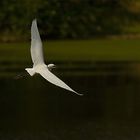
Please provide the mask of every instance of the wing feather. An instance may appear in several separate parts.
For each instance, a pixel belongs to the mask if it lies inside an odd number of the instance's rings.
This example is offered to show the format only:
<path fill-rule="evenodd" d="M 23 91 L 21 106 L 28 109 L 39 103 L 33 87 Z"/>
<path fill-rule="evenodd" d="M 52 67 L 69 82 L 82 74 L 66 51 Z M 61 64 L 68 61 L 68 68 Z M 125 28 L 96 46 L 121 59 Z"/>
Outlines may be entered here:
<path fill-rule="evenodd" d="M 83 95 L 78 93 L 72 89 L 66 84 L 56 76 L 52 73 L 46 68 L 42 68 L 39 72 L 42 77 L 43 77 L 51 83 L 55 85 L 70 91 L 75 93 L 79 95 Z"/>
<path fill-rule="evenodd" d="M 32 22 L 31 31 L 31 57 L 34 65 L 40 64 L 44 63 L 43 52 L 42 46 L 42 42 L 40 37 L 37 25 L 36 19 L 35 18 Z"/>

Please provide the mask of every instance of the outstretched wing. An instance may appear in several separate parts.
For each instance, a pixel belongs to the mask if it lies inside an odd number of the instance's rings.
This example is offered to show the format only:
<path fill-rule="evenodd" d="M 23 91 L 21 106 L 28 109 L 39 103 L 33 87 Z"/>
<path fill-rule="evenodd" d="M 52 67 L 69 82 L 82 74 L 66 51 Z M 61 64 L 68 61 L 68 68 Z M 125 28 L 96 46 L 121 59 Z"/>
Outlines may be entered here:
<path fill-rule="evenodd" d="M 37 26 L 37 23 L 35 18 L 32 22 L 31 31 L 31 57 L 34 65 L 45 63 L 44 62 L 43 54 L 42 43 L 39 33 Z"/>
<path fill-rule="evenodd" d="M 51 83 L 55 85 L 65 89 L 73 92 L 79 95 L 83 95 L 84 94 L 80 94 L 75 91 L 72 89 L 61 80 L 52 73 L 46 68 L 41 68 L 43 69 L 40 69 L 39 73 L 41 73 L 39 74 Z"/>

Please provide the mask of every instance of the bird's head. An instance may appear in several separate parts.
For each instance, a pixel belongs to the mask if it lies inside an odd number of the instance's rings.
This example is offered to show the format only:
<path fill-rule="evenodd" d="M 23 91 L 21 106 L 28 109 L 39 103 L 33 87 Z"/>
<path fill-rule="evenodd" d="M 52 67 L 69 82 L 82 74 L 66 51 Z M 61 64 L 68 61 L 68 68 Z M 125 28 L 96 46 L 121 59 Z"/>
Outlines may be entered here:
<path fill-rule="evenodd" d="M 50 71 L 54 68 L 56 68 L 56 65 L 54 64 L 48 64 L 48 66 L 47 66 Z"/>

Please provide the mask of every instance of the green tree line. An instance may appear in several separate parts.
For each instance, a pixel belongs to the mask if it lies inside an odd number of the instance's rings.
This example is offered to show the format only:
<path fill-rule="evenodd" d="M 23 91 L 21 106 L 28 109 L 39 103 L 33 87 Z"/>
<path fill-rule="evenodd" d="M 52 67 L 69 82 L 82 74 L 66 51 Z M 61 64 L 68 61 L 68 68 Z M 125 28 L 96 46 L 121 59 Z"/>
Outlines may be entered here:
<path fill-rule="evenodd" d="M 123 31 L 123 27 L 133 22 L 139 21 L 139 11 L 132 10 L 132 4 L 136 3 L 135 0 L 17 0 L 19 1 L 13 0 L 1 0 L 0 3 L 1 7 L 0 18 L 0 41 L 8 41 L 25 40 L 29 38 L 30 34 L 30 29 L 31 21 L 35 18 L 37 18 L 39 28 L 42 38 L 57 39 L 75 39 L 90 38 L 103 36 L 117 34 L 121 34 Z"/>

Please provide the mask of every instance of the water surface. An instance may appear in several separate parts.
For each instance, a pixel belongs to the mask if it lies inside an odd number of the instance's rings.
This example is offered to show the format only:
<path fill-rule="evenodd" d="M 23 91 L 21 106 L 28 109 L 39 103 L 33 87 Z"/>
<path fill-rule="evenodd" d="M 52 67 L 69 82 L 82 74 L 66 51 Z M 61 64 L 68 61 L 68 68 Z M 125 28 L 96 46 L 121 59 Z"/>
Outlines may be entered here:
<path fill-rule="evenodd" d="M 96 62 L 68 63 L 66 64 L 58 62 L 58 69 L 53 71 L 53 72 L 70 86 L 78 92 L 85 94 L 82 97 L 48 83 L 47 81 L 38 75 L 32 77 L 28 76 L 24 78 L 17 80 L 13 78 L 17 74 L 23 71 L 25 64 L 15 65 L 8 67 L 7 64 L 3 63 L 0 69 L 1 73 L 0 78 L 0 90 L 1 88 L 0 97 L 0 135 L 1 139 L 31 139 L 44 140 L 49 139 L 72 140 L 92 139 L 106 140 L 119 139 L 126 140 L 140 138 L 140 81 L 139 62 Z M 5 65 L 5 69 L 1 68 Z M 88 67 L 83 67 L 84 64 Z"/>

